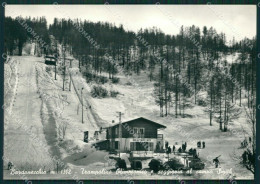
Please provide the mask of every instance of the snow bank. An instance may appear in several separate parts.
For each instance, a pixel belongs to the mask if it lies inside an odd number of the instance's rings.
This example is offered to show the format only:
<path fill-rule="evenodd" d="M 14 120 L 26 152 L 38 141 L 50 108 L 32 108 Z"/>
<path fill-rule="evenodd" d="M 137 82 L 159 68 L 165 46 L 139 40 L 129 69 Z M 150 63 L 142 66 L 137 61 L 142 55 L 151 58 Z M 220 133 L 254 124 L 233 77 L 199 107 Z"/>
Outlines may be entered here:
<path fill-rule="evenodd" d="M 65 158 L 64 161 L 65 161 L 74 165 L 77 165 L 86 166 L 90 164 L 97 163 L 106 163 L 107 161 L 107 152 L 102 151 L 98 151 L 94 148 L 91 148 L 88 144 L 88 146 L 86 145 L 84 149 L 81 152 L 73 154 Z"/>
<path fill-rule="evenodd" d="M 18 84 L 19 80 L 18 73 L 18 66 L 19 62 L 13 57 L 10 57 L 10 58 L 7 64 L 4 64 L 4 73 L 5 77 L 4 84 L 4 97 L 5 101 L 4 106 L 5 104 L 5 110 L 8 110 L 8 114 L 7 112 L 6 115 L 11 114 L 15 102 L 17 91 Z M 8 123 L 8 121 L 4 121 L 7 123 Z"/>

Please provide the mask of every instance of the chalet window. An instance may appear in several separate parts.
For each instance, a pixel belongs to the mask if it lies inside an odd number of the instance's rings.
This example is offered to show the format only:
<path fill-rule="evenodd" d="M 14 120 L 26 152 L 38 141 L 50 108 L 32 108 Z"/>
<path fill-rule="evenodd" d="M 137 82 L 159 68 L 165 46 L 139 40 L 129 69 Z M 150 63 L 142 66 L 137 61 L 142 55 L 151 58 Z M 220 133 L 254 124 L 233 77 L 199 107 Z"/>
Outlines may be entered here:
<path fill-rule="evenodd" d="M 130 151 L 135 151 L 136 149 L 135 142 L 130 142 Z"/>
<path fill-rule="evenodd" d="M 112 136 L 112 128 L 109 128 L 108 130 L 108 134 L 111 139 Z"/>
<path fill-rule="evenodd" d="M 144 138 L 144 134 L 145 130 L 144 128 L 140 128 L 134 127 L 134 137 L 137 138 Z"/>
<path fill-rule="evenodd" d="M 138 128 L 134 128 L 134 134 L 136 135 L 138 132 Z"/>
<path fill-rule="evenodd" d="M 144 128 L 140 128 L 139 130 L 139 134 L 141 138 L 144 138 Z"/>
<path fill-rule="evenodd" d="M 154 150 L 153 147 L 153 143 L 152 142 L 148 142 L 148 151 L 153 151 Z"/>
<path fill-rule="evenodd" d="M 116 126 L 115 130 L 115 134 L 117 137 L 118 133 L 118 128 Z"/>

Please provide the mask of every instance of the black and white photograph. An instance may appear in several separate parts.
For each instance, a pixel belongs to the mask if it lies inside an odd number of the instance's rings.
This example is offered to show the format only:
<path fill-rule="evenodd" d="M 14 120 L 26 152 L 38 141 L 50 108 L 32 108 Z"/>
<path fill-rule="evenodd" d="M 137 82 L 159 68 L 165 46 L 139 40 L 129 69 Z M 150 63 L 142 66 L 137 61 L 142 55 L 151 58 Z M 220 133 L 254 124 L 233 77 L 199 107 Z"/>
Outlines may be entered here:
<path fill-rule="evenodd" d="M 217 5 L 210 2 L 198 5 L 163 4 L 159 2 L 152 4 L 113 4 L 106 1 L 102 4 L 60 4 L 56 2 L 47 5 L 39 4 L 15 4 L 2 3 L 4 10 L 4 52 L 2 56 L 4 60 L 4 103 L 2 107 L 4 112 L 3 139 L 3 180 L 23 180 L 29 184 L 34 180 L 72 180 L 79 184 L 83 184 L 85 180 L 126 180 L 130 184 L 134 184 L 136 180 L 177 180 L 184 184 L 186 180 L 226 180 L 233 184 L 238 180 L 254 180 L 256 168 L 256 119 L 257 21 L 257 4 L 245 5 Z"/>

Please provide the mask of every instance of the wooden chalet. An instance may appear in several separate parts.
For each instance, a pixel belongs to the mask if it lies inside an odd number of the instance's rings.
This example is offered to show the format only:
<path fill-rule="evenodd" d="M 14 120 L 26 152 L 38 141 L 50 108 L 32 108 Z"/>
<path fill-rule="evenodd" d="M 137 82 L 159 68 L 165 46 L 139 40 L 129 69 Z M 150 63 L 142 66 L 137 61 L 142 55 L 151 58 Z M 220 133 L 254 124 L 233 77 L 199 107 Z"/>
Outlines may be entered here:
<path fill-rule="evenodd" d="M 115 151 L 125 152 L 134 151 L 147 151 L 154 152 L 155 150 L 162 149 L 164 144 L 163 134 L 158 134 L 158 130 L 166 128 L 166 126 L 160 124 L 142 117 L 124 122 L 113 125 L 106 128 L 106 140 L 99 141 L 95 143 L 95 146 L 102 150 Z"/>

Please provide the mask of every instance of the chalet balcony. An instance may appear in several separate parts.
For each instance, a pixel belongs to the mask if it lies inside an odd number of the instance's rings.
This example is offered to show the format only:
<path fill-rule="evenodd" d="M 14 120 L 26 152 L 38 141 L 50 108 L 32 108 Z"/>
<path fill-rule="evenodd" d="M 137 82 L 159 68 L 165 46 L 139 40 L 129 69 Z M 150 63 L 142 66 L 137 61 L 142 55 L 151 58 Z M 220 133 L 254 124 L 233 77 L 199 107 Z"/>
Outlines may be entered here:
<path fill-rule="evenodd" d="M 148 158 L 146 157 L 151 158 L 154 156 L 154 151 L 132 151 L 132 156 L 135 158 Z"/>

